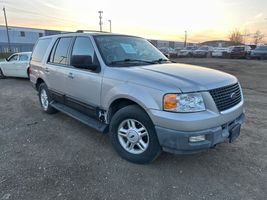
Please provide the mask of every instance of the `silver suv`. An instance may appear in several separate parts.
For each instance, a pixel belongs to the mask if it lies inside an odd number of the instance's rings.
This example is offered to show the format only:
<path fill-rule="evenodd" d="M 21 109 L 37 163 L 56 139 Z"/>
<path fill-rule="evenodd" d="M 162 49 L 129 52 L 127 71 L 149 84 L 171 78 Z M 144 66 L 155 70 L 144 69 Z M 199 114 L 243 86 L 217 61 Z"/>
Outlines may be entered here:
<path fill-rule="evenodd" d="M 131 36 L 105 33 L 72 33 L 67 34 L 40 38 L 35 46 L 30 64 L 30 79 L 39 94 L 40 103 L 43 111 L 50 114 L 60 111 L 104 133 L 109 133 L 112 144 L 121 157 L 135 163 L 148 163 L 155 159 L 162 150 L 173 153 L 186 154 L 201 151 L 212 147 L 227 140 L 231 142 L 239 136 L 241 125 L 244 119 L 242 90 L 238 81 L 234 76 L 218 71 L 197 66 L 174 63 L 170 61 L 158 50 L 145 39 Z"/>

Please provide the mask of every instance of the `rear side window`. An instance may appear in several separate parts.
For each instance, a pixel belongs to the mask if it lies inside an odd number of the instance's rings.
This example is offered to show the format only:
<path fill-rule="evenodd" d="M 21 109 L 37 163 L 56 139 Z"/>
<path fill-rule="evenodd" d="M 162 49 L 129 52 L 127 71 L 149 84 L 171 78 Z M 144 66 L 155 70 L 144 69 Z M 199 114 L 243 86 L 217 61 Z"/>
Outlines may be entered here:
<path fill-rule="evenodd" d="M 39 40 L 35 46 L 34 51 L 33 49 L 32 60 L 34 61 L 41 62 L 51 41 L 52 39 L 50 38 L 46 38 L 48 39 L 43 39 Z"/>
<path fill-rule="evenodd" d="M 64 38 L 60 38 L 55 44 L 50 56 L 49 62 L 52 63 L 57 64 L 66 65 L 68 60 L 68 51 L 70 44 L 72 40 L 72 37 L 62 37 Z"/>
<path fill-rule="evenodd" d="M 19 61 L 28 61 L 29 60 L 29 56 L 25 54 L 21 54 L 20 56 L 19 54 Z"/>

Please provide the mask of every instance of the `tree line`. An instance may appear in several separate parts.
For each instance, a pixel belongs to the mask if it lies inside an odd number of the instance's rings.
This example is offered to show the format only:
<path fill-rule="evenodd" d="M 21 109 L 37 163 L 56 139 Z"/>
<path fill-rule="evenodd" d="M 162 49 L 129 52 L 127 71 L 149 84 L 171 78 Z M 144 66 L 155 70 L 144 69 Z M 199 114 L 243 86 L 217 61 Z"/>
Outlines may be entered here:
<path fill-rule="evenodd" d="M 241 32 L 239 29 L 234 29 L 229 33 L 228 38 L 230 41 L 232 45 L 238 45 L 243 44 L 247 42 L 246 39 L 248 38 L 256 45 L 263 42 L 264 36 L 264 34 L 259 30 L 258 30 L 254 33 L 248 33 L 248 31 Z"/>

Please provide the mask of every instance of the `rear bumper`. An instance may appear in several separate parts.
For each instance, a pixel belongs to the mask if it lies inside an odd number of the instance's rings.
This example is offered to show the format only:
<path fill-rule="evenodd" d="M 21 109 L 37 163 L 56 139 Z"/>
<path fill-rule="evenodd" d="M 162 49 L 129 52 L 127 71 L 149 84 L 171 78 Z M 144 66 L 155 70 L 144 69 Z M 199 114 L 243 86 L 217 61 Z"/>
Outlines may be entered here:
<path fill-rule="evenodd" d="M 194 153 L 208 149 L 213 147 L 218 144 L 223 142 L 229 138 L 230 133 L 229 131 L 234 127 L 243 123 L 246 117 L 243 112 L 241 115 L 232 121 L 228 122 L 217 127 L 199 131 L 191 131 L 187 132 L 174 130 L 161 127 L 155 126 L 160 145 L 161 145 L 164 151 L 172 153 L 181 154 L 189 154 Z M 201 135 L 205 135 L 206 140 L 199 142 L 190 142 L 189 139 L 192 136 L 199 136 Z"/>

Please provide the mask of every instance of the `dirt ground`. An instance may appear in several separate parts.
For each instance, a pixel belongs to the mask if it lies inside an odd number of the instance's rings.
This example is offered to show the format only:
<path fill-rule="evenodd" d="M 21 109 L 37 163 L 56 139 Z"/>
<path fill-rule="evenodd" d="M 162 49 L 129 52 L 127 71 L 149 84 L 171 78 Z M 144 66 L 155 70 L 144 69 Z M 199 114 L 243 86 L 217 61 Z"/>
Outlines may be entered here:
<path fill-rule="evenodd" d="M 198 199 L 239 200 L 265 200 L 267 196 L 267 80 L 267 61 L 212 59 L 177 59 L 178 62 L 195 64 L 225 71 L 238 77 L 244 90 L 247 121 L 242 128 L 240 137 L 233 144 L 223 143 L 215 148 L 202 153 L 191 155 L 175 155 L 164 153 L 155 161 L 149 165 L 138 165 L 130 163 L 122 159 L 114 152 L 107 136 L 99 133 L 89 128 L 77 121 L 61 113 L 50 115 L 41 112 L 36 93 L 28 80 L 11 78 L 0 80 L 0 200 L 7 199 L 25 200 L 70 199 L 78 200 L 83 199 L 151 199 L 156 200 L 169 199 L 194 200 Z"/>

